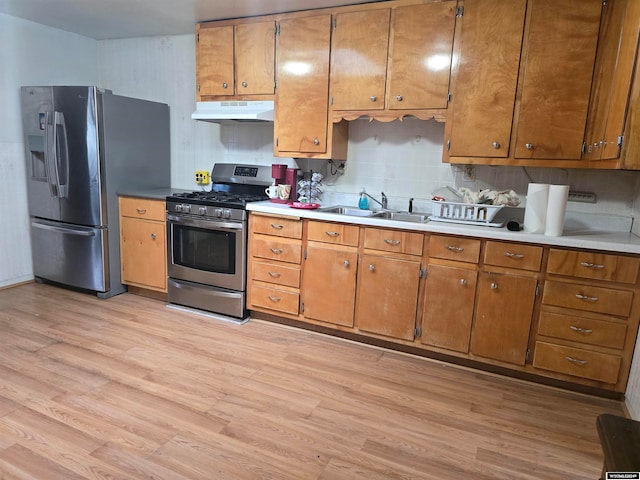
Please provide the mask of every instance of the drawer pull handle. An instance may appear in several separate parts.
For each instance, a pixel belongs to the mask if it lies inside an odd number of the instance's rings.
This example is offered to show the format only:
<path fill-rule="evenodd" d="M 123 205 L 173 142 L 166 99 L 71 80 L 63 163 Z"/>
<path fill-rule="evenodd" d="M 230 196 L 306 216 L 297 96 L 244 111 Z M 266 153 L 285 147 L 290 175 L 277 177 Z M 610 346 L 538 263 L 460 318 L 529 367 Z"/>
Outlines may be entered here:
<path fill-rule="evenodd" d="M 376 270 L 375 269 L 375 266 L 372 264 L 369 265 L 369 270 L 372 271 Z"/>
<path fill-rule="evenodd" d="M 385 239 L 384 242 L 390 245 L 394 245 L 395 246 L 400 244 L 402 242 L 399 240 Z"/>
<path fill-rule="evenodd" d="M 497 290 L 498 288 L 498 284 L 494 282 L 493 281 L 490 285 L 490 288 L 494 290 Z"/>
<path fill-rule="evenodd" d="M 142 208 L 136 208 L 137 213 L 140 214 L 144 214 L 148 211 L 146 209 Z"/>
<path fill-rule="evenodd" d="M 350 263 L 348 260 L 345 260 L 343 263 L 345 267 L 349 267 Z"/>
<path fill-rule="evenodd" d="M 587 268 L 596 269 L 604 269 L 605 267 L 605 265 L 601 264 L 596 264 L 588 262 L 581 262 L 581 266 L 583 266 Z"/>
<path fill-rule="evenodd" d="M 514 259 L 520 259 L 524 258 L 524 255 L 510 252 L 504 252 L 504 256 Z"/>
<path fill-rule="evenodd" d="M 151 235 L 150 235 L 152 240 L 155 240 L 157 237 L 155 233 L 151 233 Z"/>
<path fill-rule="evenodd" d="M 581 300 L 593 302 L 597 301 L 600 299 L 597 297 L 592 297 L 579 293 L 580 294 L 576 294 L 575 297 Z"/>
<path fill-rule="evenodd" d="M 275 302 L 279 302 L 281 299 L 281 297 L 278 297 L 270 295 L 268 297 L 271 301 Z"/>
<path fill-rule="evenodd" d="M 446 249 L 447 249 L 450 251 L 457 252 L 461 252 L 465 250 L 463 249 L 465 248 L 456 246 L 450 245 L 446 245 Z"/>
<path fill-rule="evenodd" d="M 570 362 L 576 364 L 581 365 L 585 365 L 589 362 L 586 360 L 578 359 L 573 357 L 567 356 L 566 355 L 565 359 Z"/>
<path fill-rule="evenodd" d="M 285 227 L 281 224 L 273 223 L 271 223 L 271 227 L 277 230 L 280 230 L 284 228 Z"/>
<path fill-rule="evenodd" d="M 578 326 L 571 325 L 569 328 L 574 331 L 581 333 L 588 334 L 590 334 L 594 331 L 591 329 L 587 329 L 580 327 L 576 327 Z"/>
<path fill-rule="evenodd" d="M 269 271 L 268 273 L 271 277 L 276 278 L 278 278 L 282 275 L 278 272 L 273 272 Z"/>
<path fill-rule="evenodd" d="M 466 286 L 467 284 L 467 283 L 466 279 L 463 278 L 462 280 L 461 278 L 459 282 L 461 286 Z"/>
<path fill-rule="evenodd" d="M 339 232 L 331 231 L 325 231 L 325 234 L 332 237 L 336 237 L 340 235 L 340 233 Z"/>
<path fill-rule="evenodd" d="M 276 254 L 280 254 L 283 253 L 283 249 L 271 248 L 272 253 Z"/>

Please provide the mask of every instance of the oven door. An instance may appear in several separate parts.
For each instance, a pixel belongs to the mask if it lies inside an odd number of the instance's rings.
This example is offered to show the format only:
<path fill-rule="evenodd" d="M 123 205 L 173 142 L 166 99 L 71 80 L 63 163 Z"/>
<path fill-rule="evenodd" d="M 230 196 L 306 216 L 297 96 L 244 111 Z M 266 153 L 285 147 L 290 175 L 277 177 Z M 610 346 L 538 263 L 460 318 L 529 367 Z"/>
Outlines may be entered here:
<path fill-rule="evenodd" d="M 168 277 L 234 290 L 243 291 L 246 285 L 246 233 L 245 222 L 222 221 L 196 218 L 190 216 L 167 214 L 168 263 Z"/>

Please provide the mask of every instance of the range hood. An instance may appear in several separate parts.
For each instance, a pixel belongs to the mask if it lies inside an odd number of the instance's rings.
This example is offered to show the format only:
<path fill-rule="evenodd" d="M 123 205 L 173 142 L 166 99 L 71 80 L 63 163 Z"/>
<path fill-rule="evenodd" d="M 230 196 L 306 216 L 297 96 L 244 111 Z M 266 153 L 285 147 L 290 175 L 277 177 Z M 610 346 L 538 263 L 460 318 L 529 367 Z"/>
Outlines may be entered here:
<path fill-rule="evenodd" d="M 221 102 L 197 102 L 196 106 L 196 110 L 192 115 L 192 119 L 217 123 L 246 123 L 273 122 L 274 118 L 274 101 L 223 101 Z"/>

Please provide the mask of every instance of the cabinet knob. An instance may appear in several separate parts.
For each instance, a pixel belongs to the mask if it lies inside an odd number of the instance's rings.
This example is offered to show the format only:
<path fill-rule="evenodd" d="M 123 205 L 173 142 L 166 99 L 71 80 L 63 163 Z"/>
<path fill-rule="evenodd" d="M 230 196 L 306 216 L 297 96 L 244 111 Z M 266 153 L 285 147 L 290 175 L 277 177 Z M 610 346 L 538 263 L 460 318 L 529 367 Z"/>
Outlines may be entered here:
<path fill-rule="evenodd" d="M 466 286 L 467 284 L 466 278 L 465 280 L 464 278 L 459 280 L 461 281 L 459 282 L 461 286 Z"/>
<path fill-rule="evenodd" d="M 318 138 L 315 138 L 313 142 L 315 146 L 316 145 L 320 145 L 318 144 L 320 143 Z"/>
<path fill-rule="evenodd" d="M 246 81 L 244 81 L 241 83 L 242 87 L 245 87 L 245 89 L 248 85 Z"/>
<path fill-rule="evenodd" d="M 372 102 L 376 102 L 377 98 L 375 95 L 371 95 L 373 96 L 370 96 L 370 101 Z"/>
<path fill-rule="evenodd" d="M 498 289 L 498 284 L 494 282 L 493 281 L 490 285 L 490 288 L 494 290 Z"/>
<path fill-rule="evenodd" d="M 228 89 L 228 84 L 225 82 L 226 83 L 222 83 L 222 87 L 226 89 L 227 87 Z"/>
<path fill-rule="evenodd" d="M 372 264 L 369 265 L 369 270 L 372 271 L 376 270 L 375 269 L 375 266 Z"/>
<path fill-rule="evenodd" d="M 350 265 L 349 261 L 347 260 L 344 261 L 344 266 L 347 267 Z"/>
<path fill-rule="evenodd" d="M 492 144 L 493 148 L 498 149 L 502 146 L 501 145 L 499 142 L 495 141 Z"/>
<path fill-rule="evenodd" d="M 396 100 L 400 102 L 401 101 L 403 100 L 403 96 L 401 95 L 397 95 L 396 98 Z"/>
<path fill-rule="evenodd" d="M 151 239 L 155 240 L 157 236 L 156 235 L 155 233 L 151 233 Z"/>
<path fill-rule="evenodd" d="M 525 147 L 528 150 L 532 150 L 533 148 L 533 144 L 529 143 L 527 143 L 526 142 Z"/>

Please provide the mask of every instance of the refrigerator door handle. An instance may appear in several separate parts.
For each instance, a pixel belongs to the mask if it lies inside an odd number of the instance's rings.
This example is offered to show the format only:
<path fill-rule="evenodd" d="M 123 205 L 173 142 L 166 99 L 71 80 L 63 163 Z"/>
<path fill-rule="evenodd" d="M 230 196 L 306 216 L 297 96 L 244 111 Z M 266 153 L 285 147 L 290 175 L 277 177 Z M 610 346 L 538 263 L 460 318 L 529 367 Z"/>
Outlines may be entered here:
<path fill-rule="evenodd" d="M 55 137 L 56 133 L 55 126 L 55 122 L 52 122 L 51 116 L 51 112 L 47 111 L 45 113 L 45 121 L 44 140 L 45 142 L 44 153 L 46 177 L 50 192 L 52 197 L 57 197 L 58 195 L 57 185 L 52 181 L 55 177 Z M 51 133 L 51 129 L 53 129 L 53 136 Z M 52 147 L 52 141 L 54 144 Z"/>
<path fill-rule="evenodd" d="M 59 197 L 64 198 L 68 197 L 68 177 L 69 159 L 68 150 L 67 133 L 64 115 L 62 112 L 54 111 L 54 125 L 53 129 L 54 143 L 53 147 L 54 155 L 53 161 L 54 165 L 55 177 Z M 64 182 L 60 182 L 60 164 L 61 160 L 65 162 L 65 166 L 63 171 L 67 177 Z M 61 136 L 58 135 L 58 126 L 61 126 Z"/>
<path fill-rule="evenodd" d="M 36 221 L 31 222 L 32 227 L 38 228 L 44 230 L 52 231 L 60 233 L 87 237 L 96 236 L 96 234 L 94 230 L 75 228 L 68 228 L 55 225 L 51 225 L 47 223 L 43 223 Z"/>

